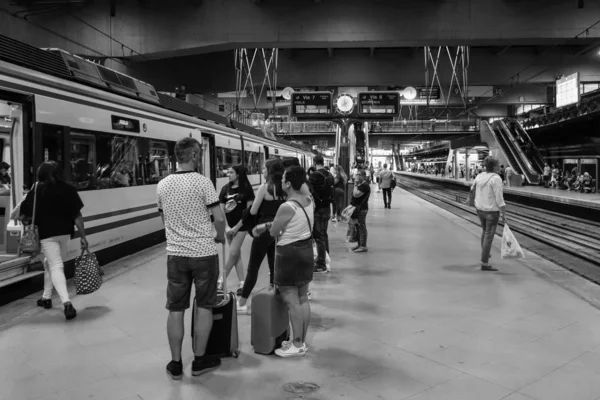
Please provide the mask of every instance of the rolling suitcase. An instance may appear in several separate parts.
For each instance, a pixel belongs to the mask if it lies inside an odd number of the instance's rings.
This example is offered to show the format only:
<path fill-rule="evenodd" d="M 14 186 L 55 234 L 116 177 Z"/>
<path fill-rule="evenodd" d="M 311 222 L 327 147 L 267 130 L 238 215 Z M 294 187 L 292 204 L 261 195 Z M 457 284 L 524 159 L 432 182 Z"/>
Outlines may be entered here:
<path fill-rule="evenodd" d="M 255 295 L 252 300 L 251 315 L 251 343 L 255 353 L 262 354 L 273 354 L 276 349 L 281 347 L 283 341 L 289 340 L 289 315 L 287 307 L 275 289 L 271 291 L 262 292 Z"/>
<path fill-rule="evenodd" d="M 223 278 L 223 290 L 218 292 L 218 305 L 213 310 L 213 324 L 206 347 L 205 355 L 213 355 L 221 357 L 227 357 L 231 356 L 237 358 L 240 352 L 239 348 L 238 329 L 236 297 L 234 292 L 227 292 L 227 280 Z M 192 316 L 192 346 L 195 353 L 194 327 L 196 308 L 196 302 L 194 298 Z M 223 254 L 222 261 L 224 266 L 226 258 L 225 244 L 222 244 L 222 250 Z"/>
<path fill-rule="evenodd" d="M 251 344 L 255 352 L 259 354 L 273 354 L 276 349 L 281 347 L 283 341 L 289 340 L 289 314 L 286 306 L 277 289 L 274 290 L 258 293 L 252 298 L 251 317 Z"/>

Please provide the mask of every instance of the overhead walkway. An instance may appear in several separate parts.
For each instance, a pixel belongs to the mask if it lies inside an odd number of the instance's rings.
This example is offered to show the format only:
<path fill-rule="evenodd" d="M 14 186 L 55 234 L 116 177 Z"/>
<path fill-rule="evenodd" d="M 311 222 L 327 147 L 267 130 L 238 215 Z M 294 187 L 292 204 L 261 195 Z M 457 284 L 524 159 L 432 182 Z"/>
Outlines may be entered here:
<path fill-rule="evenodd" d="M 330 225 L 332 273 L 317 276 L 311 285 L 313 315 L 308 339 L 309 353 L 303 359 L 284 359 L 254 354 L 250 345 L 250 316 L 238 316 L 242 355 L 237 359 L 225 359 L 222 368 L 198 378 L 190 378 L 191 346 L 188 333 L 184 345 L 185 376 L 182 381 L 172 382 L 163 371 L 170 357 L 165 330 L 166 257 L 162 246 L 112 264 L 106 272 L 111 277 L 96 294 L 72 297 L 79 312 L 77 319 L 66 323 L 59 307 L 44 311 L 33 306 L 39 293 L 14 305 L 0 308 L 3 323 L 0 333 L 0 399 L 78 400 L 87 398 L 119 400 L 212 399 L 291 399 L 300 397 L 283 389 L 288 382 L 313 382 L 320 387 L 316 392 L 303 395 L 305 399 L 472 400 L 552 400 L 600 398 L 600 311 L 579 296 L 600 299 L 599 288 L 526 251 L 526 260 L 501 260 L 496 239 L 491 262 L 501 270 L 498 274 L 479 271 L 479 228 L 396 188 L 391 210 L 383 210 L 381 194 L 373 193 L 368 216 L 369 253 L 353 254 L 345 242 L 346 224 L 340 223 Z M 263 290 L 269 281 L 263 265 L 256 290 Z M 229 282 L 232 288 L 238 283 L 233 272 Z M 242 250 L 247 261 L 250 239 Z"/>

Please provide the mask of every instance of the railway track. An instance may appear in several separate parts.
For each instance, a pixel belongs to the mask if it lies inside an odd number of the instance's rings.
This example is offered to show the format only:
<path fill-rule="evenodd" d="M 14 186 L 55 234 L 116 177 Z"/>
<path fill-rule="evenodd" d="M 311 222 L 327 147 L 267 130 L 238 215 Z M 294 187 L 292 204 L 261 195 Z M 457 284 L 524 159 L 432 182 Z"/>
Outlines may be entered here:
<path fill-rule="evenodd" d="M 507 222 L 515 233 L 519 241 L 523 247 L 572 271 L 600 285 L 600 223 L 586 220 L 512 202 L 507 201 Z M 463 190 L 453 189 L 436 182 L 420 180 L 403 176 L 398 181 L 399 186 L 415 195 L 476 224 L 480 224 L 475 209 L 465 204 L 468 193 Z"/>

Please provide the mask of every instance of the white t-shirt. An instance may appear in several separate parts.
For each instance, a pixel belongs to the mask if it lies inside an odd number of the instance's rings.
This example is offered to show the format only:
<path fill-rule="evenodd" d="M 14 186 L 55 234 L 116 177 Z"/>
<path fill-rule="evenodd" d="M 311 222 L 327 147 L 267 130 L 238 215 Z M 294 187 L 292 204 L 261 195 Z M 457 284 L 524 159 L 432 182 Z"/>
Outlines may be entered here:
<path fill-rule="evenodd" d="M 167 243 L 167 255 L 190 257 L 205 257 L 218 254 L 214 239 L 209 209 L 220 204 L 215 188 L 210 180 L 197 172 L 185 171 L 169 175 L 160 181 L 157 188 L 158 208 L 163 212 L 165 224 Z"/>

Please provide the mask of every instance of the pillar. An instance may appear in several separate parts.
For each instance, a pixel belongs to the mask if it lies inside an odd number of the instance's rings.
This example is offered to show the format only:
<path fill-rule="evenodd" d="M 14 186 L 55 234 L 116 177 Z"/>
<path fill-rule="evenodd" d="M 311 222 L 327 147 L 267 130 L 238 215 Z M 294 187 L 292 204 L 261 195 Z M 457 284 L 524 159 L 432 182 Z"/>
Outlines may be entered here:
<path fill-rule="evenodd" d="M 469 150 L 467 147 L 465 150 L 465 177 L 466 181 L 469 181 L 470 179 L 470 167 L 469 154 Z"/>

